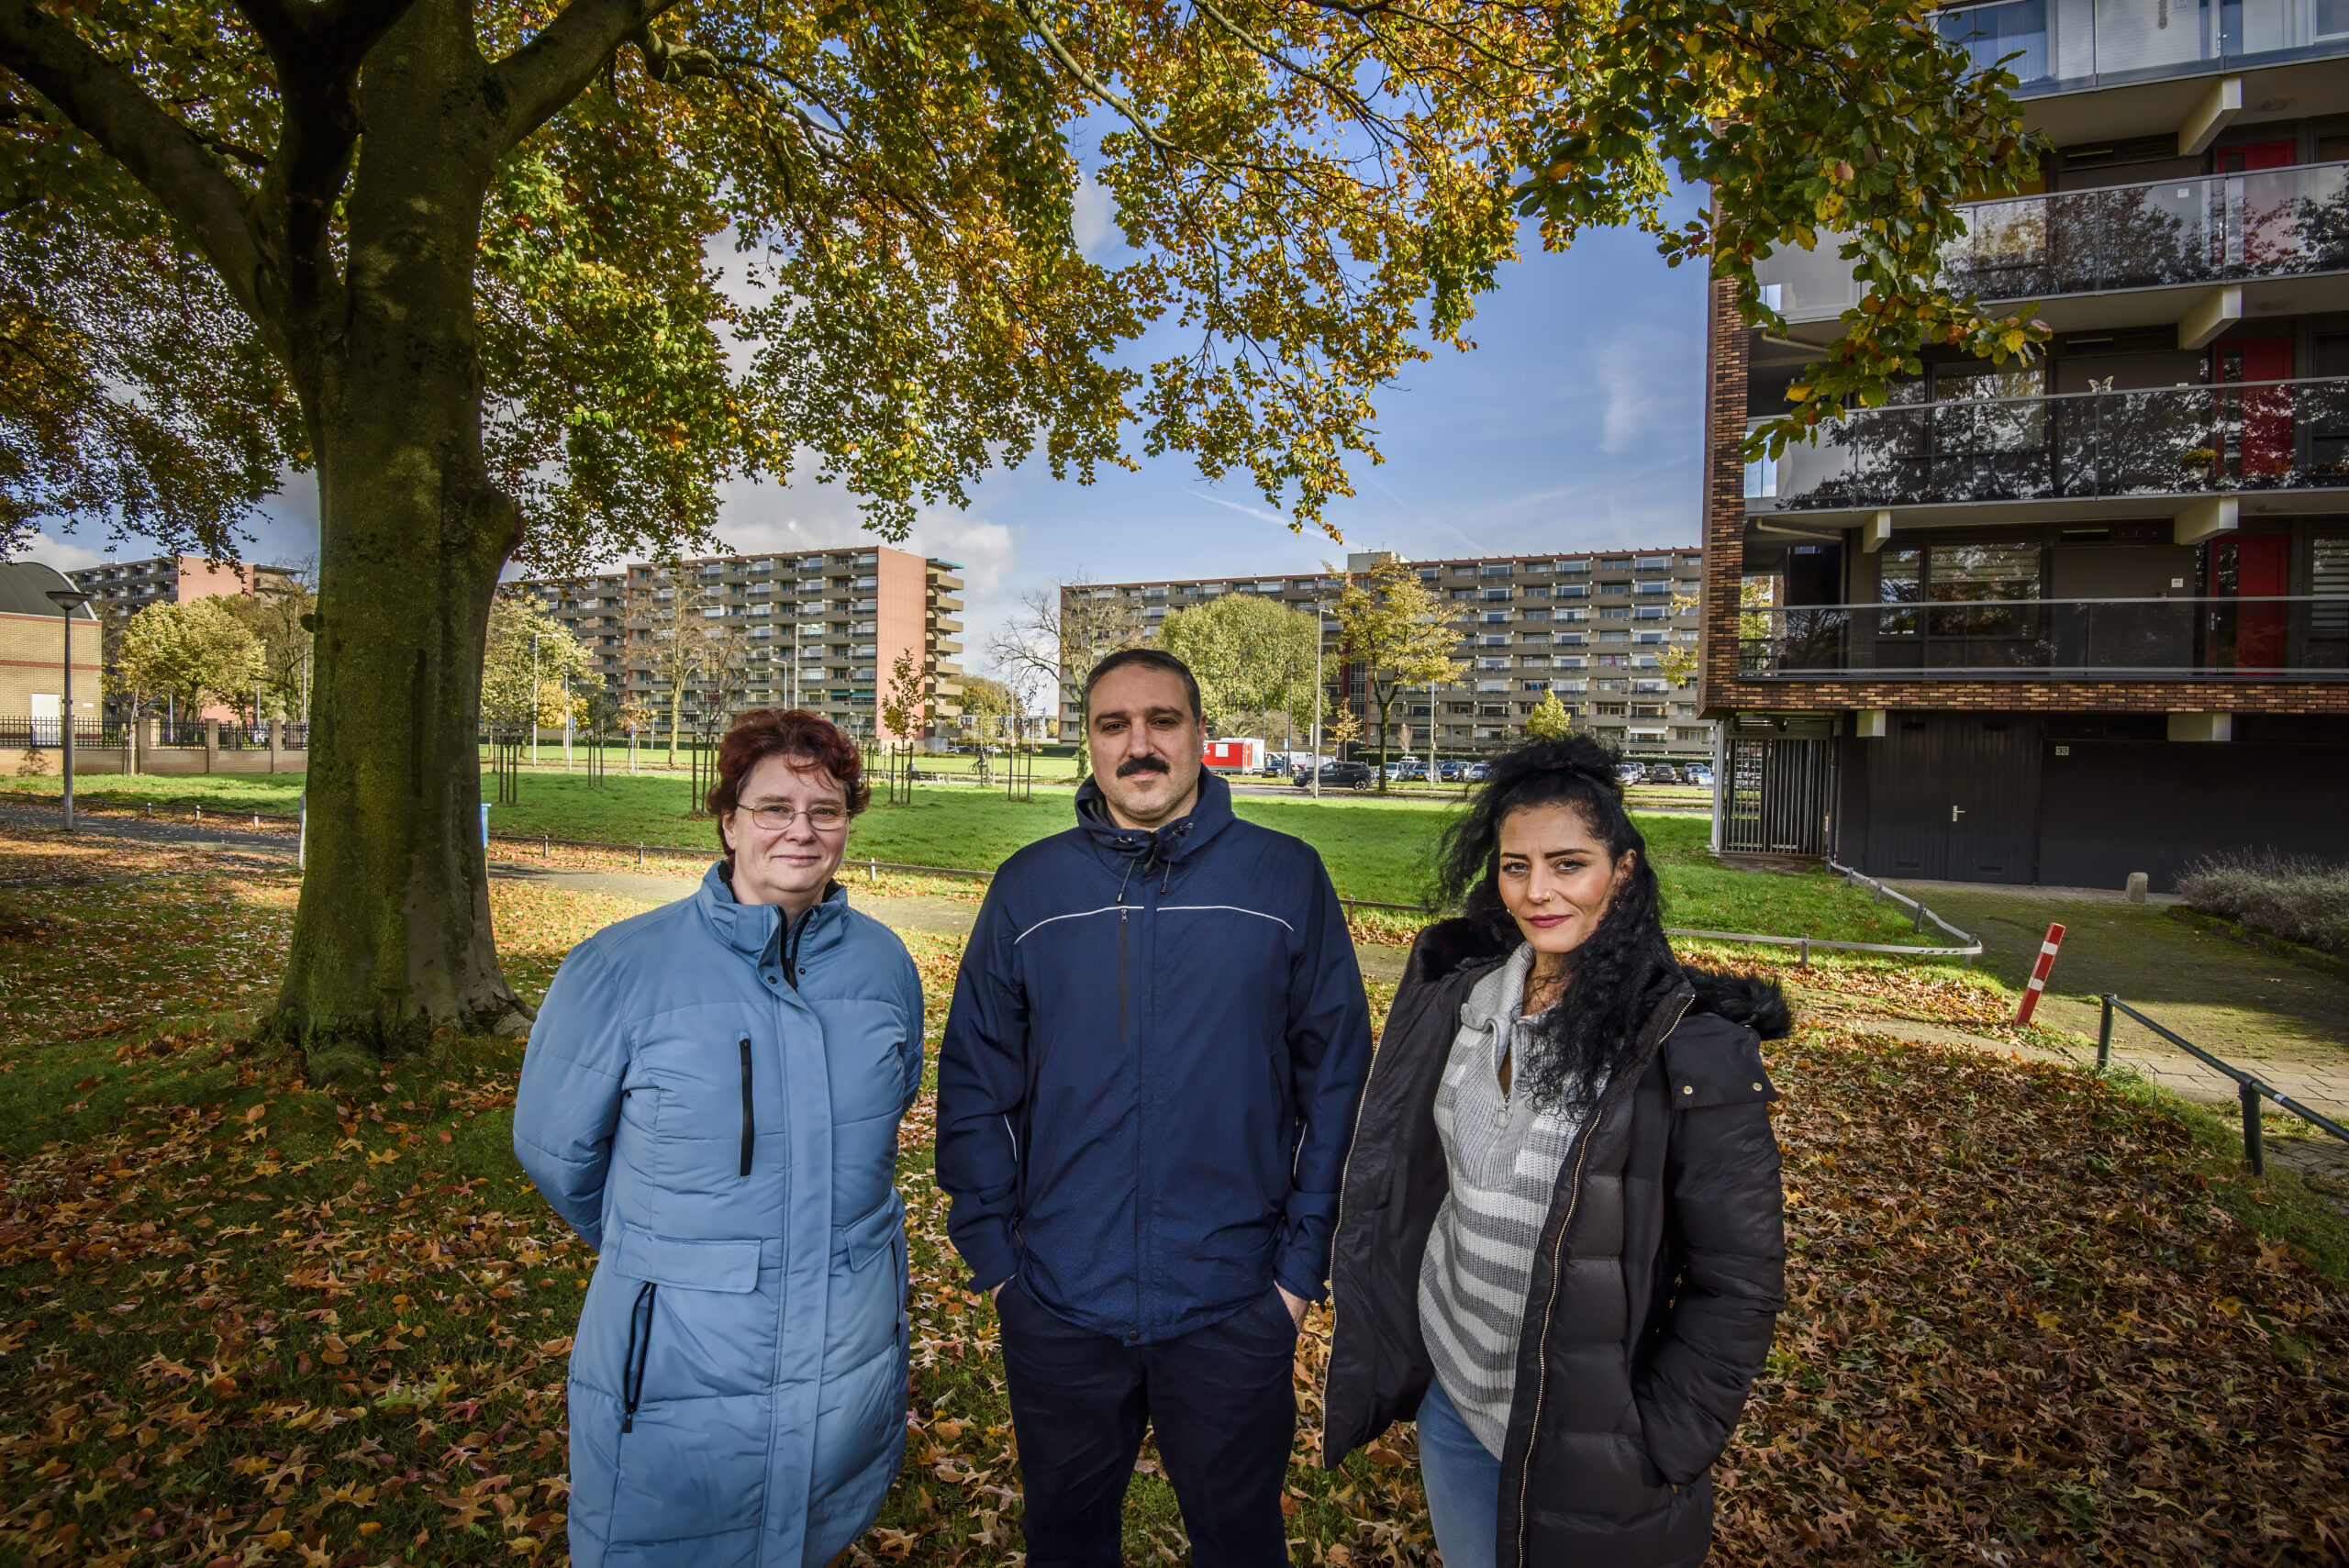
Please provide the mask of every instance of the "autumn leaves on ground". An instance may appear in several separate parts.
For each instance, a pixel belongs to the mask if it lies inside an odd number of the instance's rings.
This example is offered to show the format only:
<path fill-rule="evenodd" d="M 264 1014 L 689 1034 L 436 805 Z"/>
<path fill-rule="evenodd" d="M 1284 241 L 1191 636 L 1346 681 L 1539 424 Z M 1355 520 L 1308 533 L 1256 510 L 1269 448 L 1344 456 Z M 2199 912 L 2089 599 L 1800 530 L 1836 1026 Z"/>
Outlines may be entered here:
<path fill-rule="evenodd" d="M 590 1260 L 519 1178 L 506 1144 L 519 1041 L 451 1041 L 359 1088 L 308 1090 L 292 1060 L 240 1040 L 284 944 L 295 885 L 270 862 L 21 831 L 0 839 L 0 1562 L 203 1564 L 551 1563 L 564 1559 L 563 1361 Z M 1720 1562 L 2309 1563 L 2349 1557 L 2349 1298 L 2261 1218 L 2278 1198 L 2167 1109 L 2076 1072 L 1806 1028 L 1774 1050 L 1793 1251 L 1777 1349 L 1721 1469 Z M 909 1121 L 903 1177 L 913 1229 L 916 1391 L 907 1468 L 863 1551 L 873 1560 L 974 1564 L 1018 1560 L 1019 1478 L 985 1302 L 962 1288 L 930 1170 L 928 1102 Z M 1290 1491 L 1297 1562 L 1433 1562 L 1407 1428 L 1332 1475 L 1307 1463 L 1327 1314 L 1316 1315 L 1297 1368 L 1304 1422 Z M 493 895 L 502 951 L 518 984 L 535 996 L 572 942 L 639 905 L 501 882 Z M 2009 1004 L 1968 976 L 1853 968 L 1831 977 L 1858 1012 L 1990 1025 Z M 1181 1560 L 1180 1518 L 1146 1451 L 1129 1518 L 1130 1558 Z M 909 937 L 932 993 L 932 1045 L 957 956 L 952 941 Z"/>

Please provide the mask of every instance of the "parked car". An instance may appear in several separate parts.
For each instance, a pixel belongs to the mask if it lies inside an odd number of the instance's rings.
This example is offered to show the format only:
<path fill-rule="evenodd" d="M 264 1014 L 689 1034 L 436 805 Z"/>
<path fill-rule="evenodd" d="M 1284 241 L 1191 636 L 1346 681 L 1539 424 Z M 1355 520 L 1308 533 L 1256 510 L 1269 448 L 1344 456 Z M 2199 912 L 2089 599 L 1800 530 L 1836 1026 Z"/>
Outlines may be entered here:
<path fill-rule="evenodd" d="M 1677 784 L 1680 781 L 1680 776 L 1676 768 L 1666 762 L 1649 765 L 1645 781 L 1652 784 Z"/>
<path fill-rule="evenodd" d="M 1461 782 L 1466 765 L 1456 760 L 1444 760 L 1437 764 L 1437 777 L 1440 782 L 1450 783 Z"/>
<path fill-rule="evenodd" d="M 1642 764 L 1633 762 L 1626 762 L 1617 764 L 1616 772 L 1620 783 L 1628 784 L 1642 782 L 1646 773 Z"/>
<path fill-rule="evenodd" d="M 1712 771 L 1709 766 L 1699 763 L 1691 763 L 1685 770 L 1685 780 L 1688 784 L 1710 787 L 1713 782 Z"/>
<path fill-rule="evenodd" d="M 1286 757 L 1273 756 L 1268 758 L 1260 771 L 1260 776 L 1277 777 L 1293 771 L 1292 766 Z"/>
<path fill-rule="evenodd" d="M 1376 777 L 1370 764 L 1357 762 L 1332 761 L 1324 764 L 1319 773 L 1320 788 L 1325 792 L 1343 788 L 1364 790 L 1371 788 Z M 1308 771 L 1300 769 L 1293 780 L 1298 788 L 1308 787 L 1310 776 Z"/>
<path fill-rule="evenodd" d="M 1429 773 L 1426 764 L 1414 762 L 1398 764 L 1397 769 L 1391 776 L 1397 782 L 1429 782 Z"/>
<path fill-rule="evenodd" d="M 1467 782 L 1482 782 L 1489 776 L 1489 766 L 1483 762 L 1469 763 L 1464 771 L 1464 779 Z"/>

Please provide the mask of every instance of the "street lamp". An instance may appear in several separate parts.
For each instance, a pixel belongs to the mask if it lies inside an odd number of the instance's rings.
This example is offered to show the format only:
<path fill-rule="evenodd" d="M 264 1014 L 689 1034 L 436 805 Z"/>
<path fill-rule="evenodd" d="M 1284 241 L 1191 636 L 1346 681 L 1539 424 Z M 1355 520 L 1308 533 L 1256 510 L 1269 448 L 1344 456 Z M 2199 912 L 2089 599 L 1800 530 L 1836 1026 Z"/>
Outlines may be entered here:
<path fill-rule="evenodd" d="M 1323 684 L 1323 649 L 1325 638 L 1320 598 L 1317 593 L 1312 602 L 1316 636 L 1316 673 L 1314 684 L 1313 715 L 1310 731 L 1312 761 L 1309 773 L 1310 793 L 1316 798 L 1319 797 L 1322 760 L 1320 751 L 1321 709 L 1326 698 Z"/>
<path fill-rule="evenodd" d="M 92 595 L 73 588 L 47 590 L 47 597 L 60 607 L 63 631 L 61 728 L 63 794 L 63 826 L 66 832 L 75 831 L 73 795 L 73 718 L 74 709 L 71 649 L 72 614 L 88 604 Z"/>
<path fill-rule="evenodd" d="M 540 717 L 538 672 L 538 653 L 540 634 L 533 632 L 530 641 L 530 670 L 529 697 L 529 720 L 530 727 L 530 763 L 535 768 L 538 762 L 539 723 Z"/>

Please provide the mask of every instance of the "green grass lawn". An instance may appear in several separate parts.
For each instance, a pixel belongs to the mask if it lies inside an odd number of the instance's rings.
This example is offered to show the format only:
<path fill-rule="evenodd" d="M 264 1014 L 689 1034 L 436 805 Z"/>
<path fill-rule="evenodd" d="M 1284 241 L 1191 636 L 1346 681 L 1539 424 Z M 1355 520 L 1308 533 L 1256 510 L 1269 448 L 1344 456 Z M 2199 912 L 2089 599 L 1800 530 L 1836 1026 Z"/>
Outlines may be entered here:
<path fill-rule="evenodd" d="M 1708 853 L 1708 823 L 1700 817 L 1636 812 L 1664 883 L 1667 921 L 1689 928 L 1848 940 L 1925 943 L 1890 905 L 1878 906 L 1826 874 L 1762 873 L 1721 867 Z M 1423 900 L 1435 846 L 1458 802 L 1349 795 L 1321 798 L 1241 795 L 1233 803 L 1241 817 L 1305 839 L 1321 853 L 1341 896 L 1412 905 Z M 924 784 L 907 806 L 876 806 L 855 823 L 848 850 L 852 858 L 963 869 L 991 869 L 1020 847 L 1073 824 L 1072 796 L 1044 790 L 1025 803 L 972 784 Z M 713 841 L 711 824 L 688 813 L 689 789 L 684 775 L 609 774 L 598 783 L 583 774 L 540 772 L 524 774 L 518 806 L 491 807 L 492 832 L 611 843 L 694 846 Z M 301 775 L 213 775 L 191 777 L 139 776 L 89 782 L 77 794 L 93 806 L 200 799 L 220 810 L 292 811 L 302 790 Z M 17 779 L 18 789 L 44 782 Z"/>

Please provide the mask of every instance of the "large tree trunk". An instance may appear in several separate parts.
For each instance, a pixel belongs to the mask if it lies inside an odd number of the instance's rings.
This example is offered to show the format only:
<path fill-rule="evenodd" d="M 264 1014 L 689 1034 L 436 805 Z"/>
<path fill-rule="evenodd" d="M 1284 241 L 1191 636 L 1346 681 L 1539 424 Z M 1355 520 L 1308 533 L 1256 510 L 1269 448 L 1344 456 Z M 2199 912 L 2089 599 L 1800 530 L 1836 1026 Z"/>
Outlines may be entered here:
<path fill-rule="evenodd" d="M 329 1076 L 418 1043 L 440 1026 L 476 1029 L 518 1022 L 521 1005 L 501 973 L 493 940 L 479 816 L 478 710 L 488 610 L 500 570 L 518 539 L 516 506 L 487 481 L 481 445 L 481 373 L 472 277 L 487 160 L 462 113 L 429 112 L 474 73 L 454 47 L 470 47 L 469 33 L 433 25 L 421 6 L 371 59 L 361 103 L 370 127 L 350 196 L 349 283 L 344 311 L 309 338 L 316 354 L 295 370 L 317 457 L 321 517 L 314 741 L 307 783 L 308 860 L 275 1027 L 307 1049 L 313 1075 Z"/>

